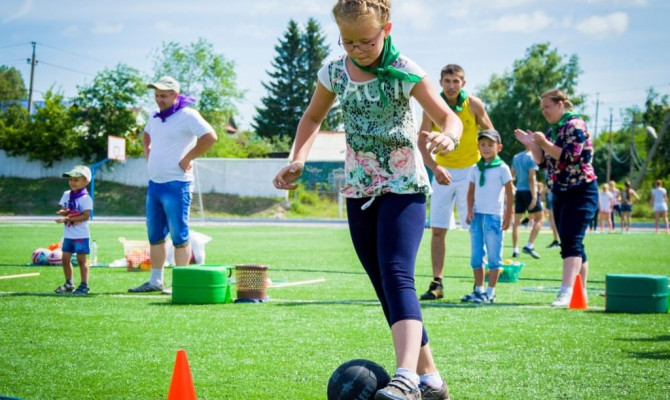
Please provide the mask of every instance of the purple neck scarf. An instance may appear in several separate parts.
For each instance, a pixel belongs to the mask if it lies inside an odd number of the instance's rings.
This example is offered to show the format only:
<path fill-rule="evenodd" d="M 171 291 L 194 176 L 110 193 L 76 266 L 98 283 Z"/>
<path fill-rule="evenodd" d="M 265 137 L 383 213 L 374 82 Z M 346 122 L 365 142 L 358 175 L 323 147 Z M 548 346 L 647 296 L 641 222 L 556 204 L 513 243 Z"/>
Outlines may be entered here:
<path fill-rule="evenodd" d="M 76 199 L 77 199 L 84 196 L 84 195 L 88 195 L 87 189 L 85 187 L 75 192 L 71 190 L 69 195 L 68 208 L 69 210 L 74 211 L 76 210 Z"/>
<path fill-rule="evenodd" d="M 181 109 L 186 107 L 196 102 L 195 98 L 189 95 L 178 94 L 177 101 L 169 108 L 163 111 L 157 112 L 153 114 L 154 118 L 158 117 L 165 123 L 166 119 Z"/>

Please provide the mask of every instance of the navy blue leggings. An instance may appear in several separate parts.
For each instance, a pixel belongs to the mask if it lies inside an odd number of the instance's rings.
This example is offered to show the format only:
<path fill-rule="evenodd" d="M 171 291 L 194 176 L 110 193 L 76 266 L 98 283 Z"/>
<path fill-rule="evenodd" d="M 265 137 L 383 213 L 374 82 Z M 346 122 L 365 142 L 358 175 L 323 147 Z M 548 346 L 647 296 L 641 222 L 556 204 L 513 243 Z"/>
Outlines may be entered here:
<path fill-rule="evenodd" d="M 571 257 L 581 257 L 583 262 L 587 261 L 586 253 L 584 249 L 583 242 L 587 228 L 590 222 L 594 217 L 598 209 L 598 189 L 597 180 L 565 191 L 553 191 L 553 210 L 555 222 L 560 240 L 562 258 Z"/>
<path fill-rule="evenodd" d="M 421 309 L 416 292 L 414 279 L 415 261 L 424 230 L 426 207 L 426 197 L 422 194 L 385 194 L 375 199 L 367 209 L 361 211 L 361 206 L 367 202 L 370 198 L 356 199 L 347 199 L 347 208 L 350 233 L 355 250 L 373 286 L 381 305 L 389 326 L 399 321 L 408 319 L 422 321 Z M 424 328 L 421 346 L 429 342 Z"/>

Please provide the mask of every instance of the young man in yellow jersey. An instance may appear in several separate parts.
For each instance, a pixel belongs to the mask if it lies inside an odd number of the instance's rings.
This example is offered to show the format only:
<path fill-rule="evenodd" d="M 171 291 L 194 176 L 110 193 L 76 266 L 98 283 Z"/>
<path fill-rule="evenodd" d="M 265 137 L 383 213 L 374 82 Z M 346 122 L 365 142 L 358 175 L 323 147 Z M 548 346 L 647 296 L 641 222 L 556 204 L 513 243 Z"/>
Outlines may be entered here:
<path fill-rule="evenodd" d="M 433 173 L 432 187 L 433 191 L 430 202 L 430 225 L 432 230 L 431 255 L 433 279 L 427 292 L 420 296 L 421 300 L 435 300 L 443 297 L 443 273 L 446 250 L 446 236 L 448 229 L 456 227 L 453 215 L 454 205 L 456 205 L 462 229 L 470 228 L 466 221 L 467 207 L 468 177 L 471 169 L 480 158 L 477 140 L 478 130 L 495 129 L 480 98 L 467 94 L 463 89 L 466 83 L 464 69 L 457 64 L 448 64 L 441 71 L 440 83 L 442 88 L 441 96 L 459 117 L 463 124 L 463 133 L 455 150 L 443 156 L 438 153 L 433 160 L 433 156 L 421 146 L 424 163 Z M 420 131 L 437 130 L 429 117 L 424 111 Z"/>

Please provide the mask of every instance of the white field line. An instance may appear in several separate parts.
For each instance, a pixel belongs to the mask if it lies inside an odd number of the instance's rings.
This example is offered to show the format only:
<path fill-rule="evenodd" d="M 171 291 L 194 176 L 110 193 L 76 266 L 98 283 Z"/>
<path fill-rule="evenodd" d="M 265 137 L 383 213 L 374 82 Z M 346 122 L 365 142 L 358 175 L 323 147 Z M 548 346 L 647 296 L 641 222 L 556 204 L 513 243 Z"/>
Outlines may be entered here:
<path fill-rule="evenodd" d="M 19 274 L 11 275 L 4 275 L 0 276 L 0 279 L 10 279 L 28 277 L 33 277 L 38 276 L 41 274 L 39 272 L 36 272 L 32 273 Z"/>
<path fill-rule="evenodd" d="M 292 282 L 276 284 L 277 285 L 273 284 L 267 288 L 278 288 L 285 287 L 302 285 L 318 283 L 326 281 L 325 280 L 325 278 L 320 278 L 318 279 L 308 280 Z"/>

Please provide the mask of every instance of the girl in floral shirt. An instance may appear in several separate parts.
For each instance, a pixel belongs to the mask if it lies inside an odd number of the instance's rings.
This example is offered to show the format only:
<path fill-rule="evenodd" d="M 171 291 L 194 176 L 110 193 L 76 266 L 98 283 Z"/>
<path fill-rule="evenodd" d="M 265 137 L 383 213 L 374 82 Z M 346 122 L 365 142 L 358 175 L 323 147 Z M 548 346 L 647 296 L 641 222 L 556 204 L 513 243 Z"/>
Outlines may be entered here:
<path fill-rule="evenodd" d="M 449 398 L 447 388 L 436 369 L 422 322 L 421 311 L 414 283 L 415 260 L 424 229 L 427 195 L 430 191 L 430 185 L 418 146 L 428 146 L 429 151 L 447 153 L 455 148 L 462 132 L 460 120 L 446 105 L 421 68 L 398 52 L 391 41 L 390 0 L 339 0 L 332 10 L 341 35 L 340 44 L 347 53 L 328 62 L 319 70 L 316 90 L 297 128 L 294 160 L 279 172 L 272 183 L 278 189 L 294 189 L 316 134 L 333 103 L 338 100 L 343 112 L 347 147 L 345 166 L 346 182 L 343 193 L 347 198 L 348 221 L 354 248 L 375 290 L 392 333 L 397 369 L 389 386 L 377 392 L 375 399 L 443 399 Z M 413 96 L 442 132 L 416 132 L 409 100 Z"/>
<path fill-rule="evenodd" d="M 575 277 L 579 273 L 585 288 L 588 271 L 588 263 L 583 241 L 587 227 L 597 212 L 599 199 L 597 181 L 592 164 L 594 149 L 592 140 L 581 117 L 571 111 L 573 107 L 566 94 L 560 90 L 552 89 L 541 95 L 542 112 L 550 127 L 546 135 L 541 132 L 524 131 L 520 129 L 515 130 L 515 136 L 522 143 L 530 146 L 535 162 L 547 169 L 547 184 L 553 195 L 553 212 L 560 239 L 561 253 L 563 260 L 563 271 L 562 284 L 558 296 L 551 306 L 566 307 L 570 304 Z"/>

